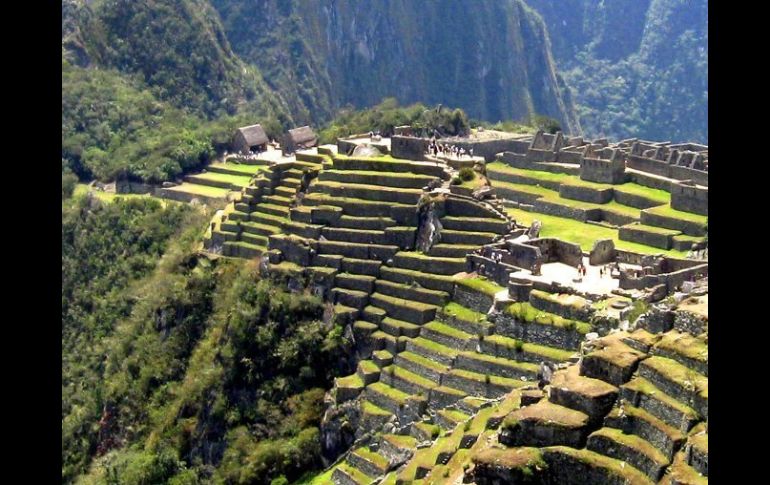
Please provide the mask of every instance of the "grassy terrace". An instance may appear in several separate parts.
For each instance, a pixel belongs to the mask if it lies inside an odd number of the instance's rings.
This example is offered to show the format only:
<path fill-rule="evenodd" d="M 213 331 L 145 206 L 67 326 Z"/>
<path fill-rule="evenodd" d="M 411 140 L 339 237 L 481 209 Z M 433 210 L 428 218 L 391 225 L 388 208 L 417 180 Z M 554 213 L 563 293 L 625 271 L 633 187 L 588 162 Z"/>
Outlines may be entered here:
<path fill-rule="evenodd" d="M 671 208 L 670 205 L 663 205 L 661 206 L 645 209 L 645 211 L 651 214 L 672 218 L 704 225 L 707 223 L 707 216 L 681 211 Z"/>
<path fill-rule="evenodd" d="M 670 195 L 667 191 L 648 187 L 631 182 L 616 185 L 596 183 L 588 181 L 582 180 L 579 176 L 562 173 L 555 173 L 542 171 L 522 169 L 509 166 L 503 162 L 497 161 L 487 165 L 487 171 L 502 173 L 521 177 L 532 180 L 535 183 L 541 181 L 598 189 L 603 189 L 610 188 L 621 192 L 644 197 L 666 204 L 670 199 Z"/>
<path fill-rule="evenodd" d="M 212 197 L 222 198 L 224 199 L 230 191 L 229 189 L 214 187 L 185 182 L 180 185 L 168 188 L 168 191 L 182 192 Z"/>
<path fill-rule="evenodd" d="M 541 345 L 522 342 L 521 340 L 514 339 L 500 335 L 493 335 L 485 338 L 485 341 L 499 347 L 502 347 L 532 354 L 539 355 L 549 358 L 555 361 L 567 361 L 575 352 Z"/>
<path fill-rule="evenodd" d="M 207 172 L 205 173 L 193 174 L 194 177 L 199 180 L 206 180 L 230 183 L 234 185 L 243 187 L 248 186 L 251 179 L 251 175 L 236 175 L 213 172 Z"/>
<path fill-rule="evenodd" d="M 506 289 L 484 277 L 477 277 L 475 278 L 470 278 L 458 279 L 456 283 L 492 297 L 501 291 Z"/>
<path fill-rule="evenodd" d="M 579 449 L 563 446 L 554 446 L 541 449 L 544 452 L 556 452 L 573 458 L 581 462 L 588 464 L 593 467 L 602 468 L 619 477 L 623 477 L 629 485 L 652 484 L 649 478 L 640 471 L 634 468 L 626 466 L 625 462 L 620 461 L 585 449 Z"/>
<path fill-rule="evenodd" d="M 642 393 L 662 402 L 675 409 L 694 420 L 698 420 L 698 414 L 690 407 L 664 393 L 647 380 L 638 376 L 622 386 L 623 387 Z"/>
<path fill-rule="evenodd" d="M 468 322 L 479 322 L 486 321 L 486 315 L 482 313 L 474 311 L 454 302 L 451 302 L 444 306 L 442 311 L 446 314 Z"/>
<path fill-rule="evenodd" d="M 630 228 L 639 231 L 645 232 L 667 236 L 672 236 L 679 235 L 680 231 L 673 230 L 652 226 L 640 224 L 633 224 L 628 226 Z"/>
<path fill-rule="evenodd" d="M 527 302 L 515 302 L 506 308 L 505 312 L 510 315 L 522 321 L 544 325 L 552 325 L 559 328 L 572 329 L 580 333 L 585 334 L 591 331 L 592 326 L 588 323 L 575 320 L 569 320 L 557 315 L 542 311 L 535 308 Z"/>
<path fill-rule="evenodd" d="M 104 202 L 113 202 L 117 198 L 148 198 L 153 196 L 146 194 L 120 194 L 104 192 L 99 190 L 90 190 L 87 184 L 81 183 L 77 183 L 72 197 L 81 197 L 86 195 L 90 191 L 94 197 Z M 168 202 L 176 202 L 168 199 L 158 199 L 164 205 Z"/>
<path fill-rule="evenodd" d="M 252 165 L 235 163 L 229 162 L 223 163 L 215 163 L 210 165 L 211 168 L 218 168 L 225 169 L 231 171 L 240 173 L 246 176 L 251 176 L 259 172 L 268 168 L 268 165 Z"/>
<path fill-rule="evenodd" d="M 525 211 L 520 209 L 509 208 L 505 211 L 518 222 L 525 225 L 529 225 L 535 220 L 541 221 L 542 227 L 539 237 L 553 237 L 579 244 L 584 251 L 590 251 L 595 241 L 601 239 L 613 239 L 616 248 L 623 250 L 636 252 L 644 254 L 662 254 L 677 257 L 684 257 L 687 253 L 686 251 L 670 250 L 665 250 L 641 244 L 619 240 L 617 229 L 597 225 L 584 223 L 573 219 Z"/>

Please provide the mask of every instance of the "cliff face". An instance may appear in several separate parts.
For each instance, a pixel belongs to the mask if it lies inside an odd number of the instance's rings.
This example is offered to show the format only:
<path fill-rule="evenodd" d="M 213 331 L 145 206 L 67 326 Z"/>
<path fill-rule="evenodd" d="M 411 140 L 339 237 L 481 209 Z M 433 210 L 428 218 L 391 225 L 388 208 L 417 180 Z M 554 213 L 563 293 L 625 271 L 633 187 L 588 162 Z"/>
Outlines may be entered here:
<path fill-rule="evenodd" d="M 634 137 L 708 143 L 708 1 L 699 0 L 526 0 L 542 17 L 547 26 L 557 66 L 574 94 L 583 127 L 587 135 L 617 138 Z"/>
<path fill-rule="evenodd" d="M 211 0 L 219 13 L 230 43 L 237 54 L 259 68 L 268 84 L 294 103 L 293 110 L 316 120 L 327 118 L 337 109 L 348 104 L 358 107 L 370 106 L 391 95 L 405 103 L 420 101 L 430 105 L 442 103 L 463 108 L 473 117 L 496 121 L 502 119 L 524 119 L 535 113 L 556 117 L 568 131 L 578 132 L 580 128 L 570 100 L 555 70 L 542 20 L 520 1 L 428 1 L 391 0 L 364 2 L 349 0 L 261 0 L 254 2 L 239 0 Z"/>

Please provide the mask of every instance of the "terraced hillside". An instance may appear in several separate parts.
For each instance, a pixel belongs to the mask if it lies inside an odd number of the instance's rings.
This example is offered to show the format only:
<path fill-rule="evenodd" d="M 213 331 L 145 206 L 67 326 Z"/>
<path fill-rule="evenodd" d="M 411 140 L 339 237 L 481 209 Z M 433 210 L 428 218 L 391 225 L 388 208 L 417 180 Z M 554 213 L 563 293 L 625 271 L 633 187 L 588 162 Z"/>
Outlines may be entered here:
<path fill-rule="evenodd" d="M 507 288 L 478 274 L 468 255 L 521 236 L 532 219 L 543 222 L 541 234 L 580 244 L 585 261 L 596 239 L 614 239 L 619 249 L 644 254 L 684 255 L 683 237 L 696 242 L 705 234 L 705 217 L 671 209 L 668 191 L 646 186 L 644 176 L 623 184 L 599 184 L 581 180 L 570 167 L 550 172 L 514 168 L 497 161 L 485 167 L 498 199 L 480 201 L 448 190 L 457 171 L 444 162 L 399 160 L 390 156 L 366 158 L 340 155 L 332 145 L 298 153 L 296 160 L 270 164 L 212 226 L 206 248 L 228 257 L 263 257 L 267 275 L 292 289 L 312 291 L 330 303 L 330 316 L 347 330 L 358 366 L 353 374 L 337 379 L 329 395 L 321 442 L 335 443 L 337 461 L 320 476 L 337 484 L 478 483 L 518 483 L 535 476 L 537 483 L 652 483 L 664 479 L 678 484 L 707 482 L 707 318 L 670 308 L 665 319 L 651 309 L 634 327 L 628 316 L 639 307 L 627 296 L 581 293 L 541 281 L 522 293 L 521 282 L 511 280 Z"/>
<path fill-rule="evenodd" d="M 595 239 L 614 239 L 617 248 L 646 253 L 661 253 L 676 256 L 683 256 L 694 242 L 703 242 L 708 217 L 673 209 L 670 205 L 671 197 L 664 184 L 656 183 L 648 177 L 638 177 L 637 181 L 614 185 L 589 182 L 572 173 L 568 173 L 570 166 L 553 164 L 555 170 L 562 167 L 566 172 L 550 172 L 512 167 L 501 161 L 487 164 L 487 174 L 498 196 L 512 202 L 508 212 L 511 217 L 526 224 L 535 218 L 542 221 L 545 236 L 557 235 L 581 244 L 583 250 L 590 250 Z M 664 188 L 656 188 L 650 185 L 658 185 Z"/>
<path fill-rule="evenodd" d="M 241 163 L 228 162 L 219 162 L 208 165 L 205 172 L 188 175 L 183 183 L 172 187 L 165 187 L 159 190 L 158 196 L 171 199 L 188 202 L 196 198 L 211 203 L 221 203 L 226 202 L 230 193 L 239 193 L 251 184 L 252 179 L 262 171 L 268 168 L 268 161 L 264 159 L 255 158 L 245 159 Z"/>

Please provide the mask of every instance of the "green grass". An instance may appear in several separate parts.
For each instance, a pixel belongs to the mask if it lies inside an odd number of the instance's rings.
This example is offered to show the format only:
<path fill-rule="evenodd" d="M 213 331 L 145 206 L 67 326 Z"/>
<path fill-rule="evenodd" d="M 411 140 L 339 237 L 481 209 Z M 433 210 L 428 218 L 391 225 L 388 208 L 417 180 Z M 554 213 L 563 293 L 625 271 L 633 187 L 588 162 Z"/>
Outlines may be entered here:
<path fill-rule="evenodd" d="M 503 287 L 492 281 L 491 281 L 484 277 L 478 277 L 474 278 L 466 278 L 457 280 L 456 283 L 460 285 L 465 286 L 489 296 L 493 297 L 498 293 L 506 289 Z"/>
<path fill-rule="evenodd" d="M 644 210 L 647 211 L 646 212 L 657 215 L 685 221 L 703 225 L 707 225 L 707 216 L 676 210 L 670 207 L 670 205 L 664 205 Z"/>
<path fill-rule="evenodd" d="M 214 163 L 209 166 L 215 168 L 220 168 L 229 170 L 234 171 L 247 176 L 251 176 L 261 171 L 270 168 L 266 165 L 255 165 L 241 164 L 229 162 L 223 163 Z"/>
<path fill-rule="evenodd" d="M 90 191 L 96 198 L 104 202 L 112 202 L 117 198 L 133 199 L 134 198 L 150 198 L 154 196 L 147 194 L 122 194 L 110 193 L 98 190 L 90 190 L 87 184 L 77 183 L 72 197 L 83 197 Z M 167 199 L 155 198 L 160 201 L 163 206 L 165 206 L 167 202 L 175 203 L 176 201 Z"/>
<path fill-rule="evenodd" d="M 539 236 L 545 238 L 550 237 L 557 238 L 580 245 L 581 249 L 589 252 L 593 247 L 594 241 L 602 239 L 612 239 L 617 249 L 646 254 L 662 254 L 675 257 L 686 257 L 687 251 L 665 250 L 637 243 L 619 240 L 617 229 L 585 223 L 572 219 L 520 210 L 521 209 L 509 208 L 505 211 L 518 222 L 525 225 L 530 225 L 535 220 L 539 220 L 543 225 Z"/>
<path fill-rule="evenodd" d="M 364 388 L 364 383 L 360 376 L 353 374 L 348 376 L 337 379 L 336 383 L 337 387 L 352 388 Z"/>
<path fill-rule="evenodd" d="M 676 230 L 667 229 L 659 227 L 640 224 L 632 224 L 626 227 L 638 231 L 667 236 L 675 236 L 681 234 L 681 232 Z"/>
<path fill-rule="evenodd" d="M 418 347 L 422 347 L 441 355 L 451 358 L 456 357 L 459 351 L 427 339 L 423 337 L 418 337 L 410 341 Z"/>
<path fill-rule="evenodd" d="M 363 399 L 361 407 L 363 413 L 369 415 L 386 416 L 391 414 L 390 412 L 377 406 L 369 401 Z"/>
<path fill-rule="evenodd" d="M 560 183 L 572 180 L 576 178 L 579 180 L 579 177 L 574 176 L 564 173 L 555 173 L 542 171 L 522 169 L 509 166 L 503 162 L 497 161 L 486 165 L 488 171 L 505 173 L 528 178 L 535 180 L 542 180 L 550 182 L 556 182 Z"/>
<path fill-rule="evenodd" d="M 193 174 L 196 179 L 230 183 L 234 185 L 243 187 L 248 186 L 251 179 L 251 175 L 238 175 L 210 172 Z"/>
<path fill-rule="evenodd" d="M 230 189 L 209 186 L 186 182 L 185 182 L 177 186 L 171 187 L 165 190 L 176 192 L 180 192 L 219 198 L 225 198 L 230 190 Z"/>
<path fill-rule="evenodd" d="M 438 373 L 443 373 L 447 371 L 448 367 L 444 365 L 438 363 L 432 360 L 410 351 L 406 351 L 398 354 L 399 358 L 413 363 L 425 368 L 430 369 Z"/>
<path fill-rule="evenodd" d="M 452 338 L 463 341 L 471 341 L 476 339 L 476 336 L 467 333 L 456 329 L 455 328 L 438 321 L 431 321 L 433 322 L 426 323 L 423 327 L 433 331 L 440 334 L 445 335 Z"/>
<path fill-rule="evenodd" d="M 467 322 L 482 322 L 486 321 L 486 315 L 482 313 L 471 310 L 455 302 L 451 302 L 444 306 L 442 312 L 448 315 Z"/>
<path fill-rule="evenodd" d="M 623 184 L 613 186 L 613 189 L 618 192 L 640 196 L 658 202 L 662 205 L 670 203 L 670 195 L 668 191 L 648 187 L 631 182 Z"/>
<path fill-rule="evenodd" d="M 567 361 L 575 352 L 536 344 L 526 343 L 521 343 L 521 352 L 537 355 L 540 355 L 555 361 Z M 517 340 L 500 335 L 493 335 L 485 338 L 486 342 L 502 347 L 506 347 L 510 349 L 515 349 Z"/>
<path fill-rule="evenodd" d="M 399 390 L 389 386 L 381 382 L 375 382 L 367 387 L 372 391 L 384 395 L 397 402 L 398 403 L 405 403 L 409 396 L 409 395 Z"/>
<path fill-rule="evenodd" d="M 535 308 L 528 302 L 514 302 L 505 309 L 506 313 L 518 319 L 529 323 L 533 323 L 545 325 L 552 325 L 561 328 L 573 328 L 578 332 L 584 334 L 590 332 L 592 327 L 589 323 L 573 320 L 566 319 L 558 315 L 542 311 Z"/>
<path fill-rule="evenodd" d="M 312 473 L 308 473 L 296 481 L 293 485 L 327 485 L 332 483 L 332 475 L 334 471 L 334 467 L 322 473 L 316 475 Z"/>

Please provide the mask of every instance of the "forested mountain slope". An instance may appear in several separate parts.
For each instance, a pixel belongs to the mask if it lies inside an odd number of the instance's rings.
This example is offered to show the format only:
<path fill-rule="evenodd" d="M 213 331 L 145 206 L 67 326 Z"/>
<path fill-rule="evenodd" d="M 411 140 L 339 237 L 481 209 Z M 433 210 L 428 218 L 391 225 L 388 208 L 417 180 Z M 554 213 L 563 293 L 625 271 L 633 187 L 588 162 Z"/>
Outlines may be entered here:
<path fill-rule="evenodd" d="M 570 87 L 579 111 L 582 127 L 589 136 L 607 136 L 617 139 L 632 137 L 655 140 L 689 141 L 708 142 L 708 1 L 700 0 L 526 0 L 541 15 L 547 26 L 557 67 Z"/>

